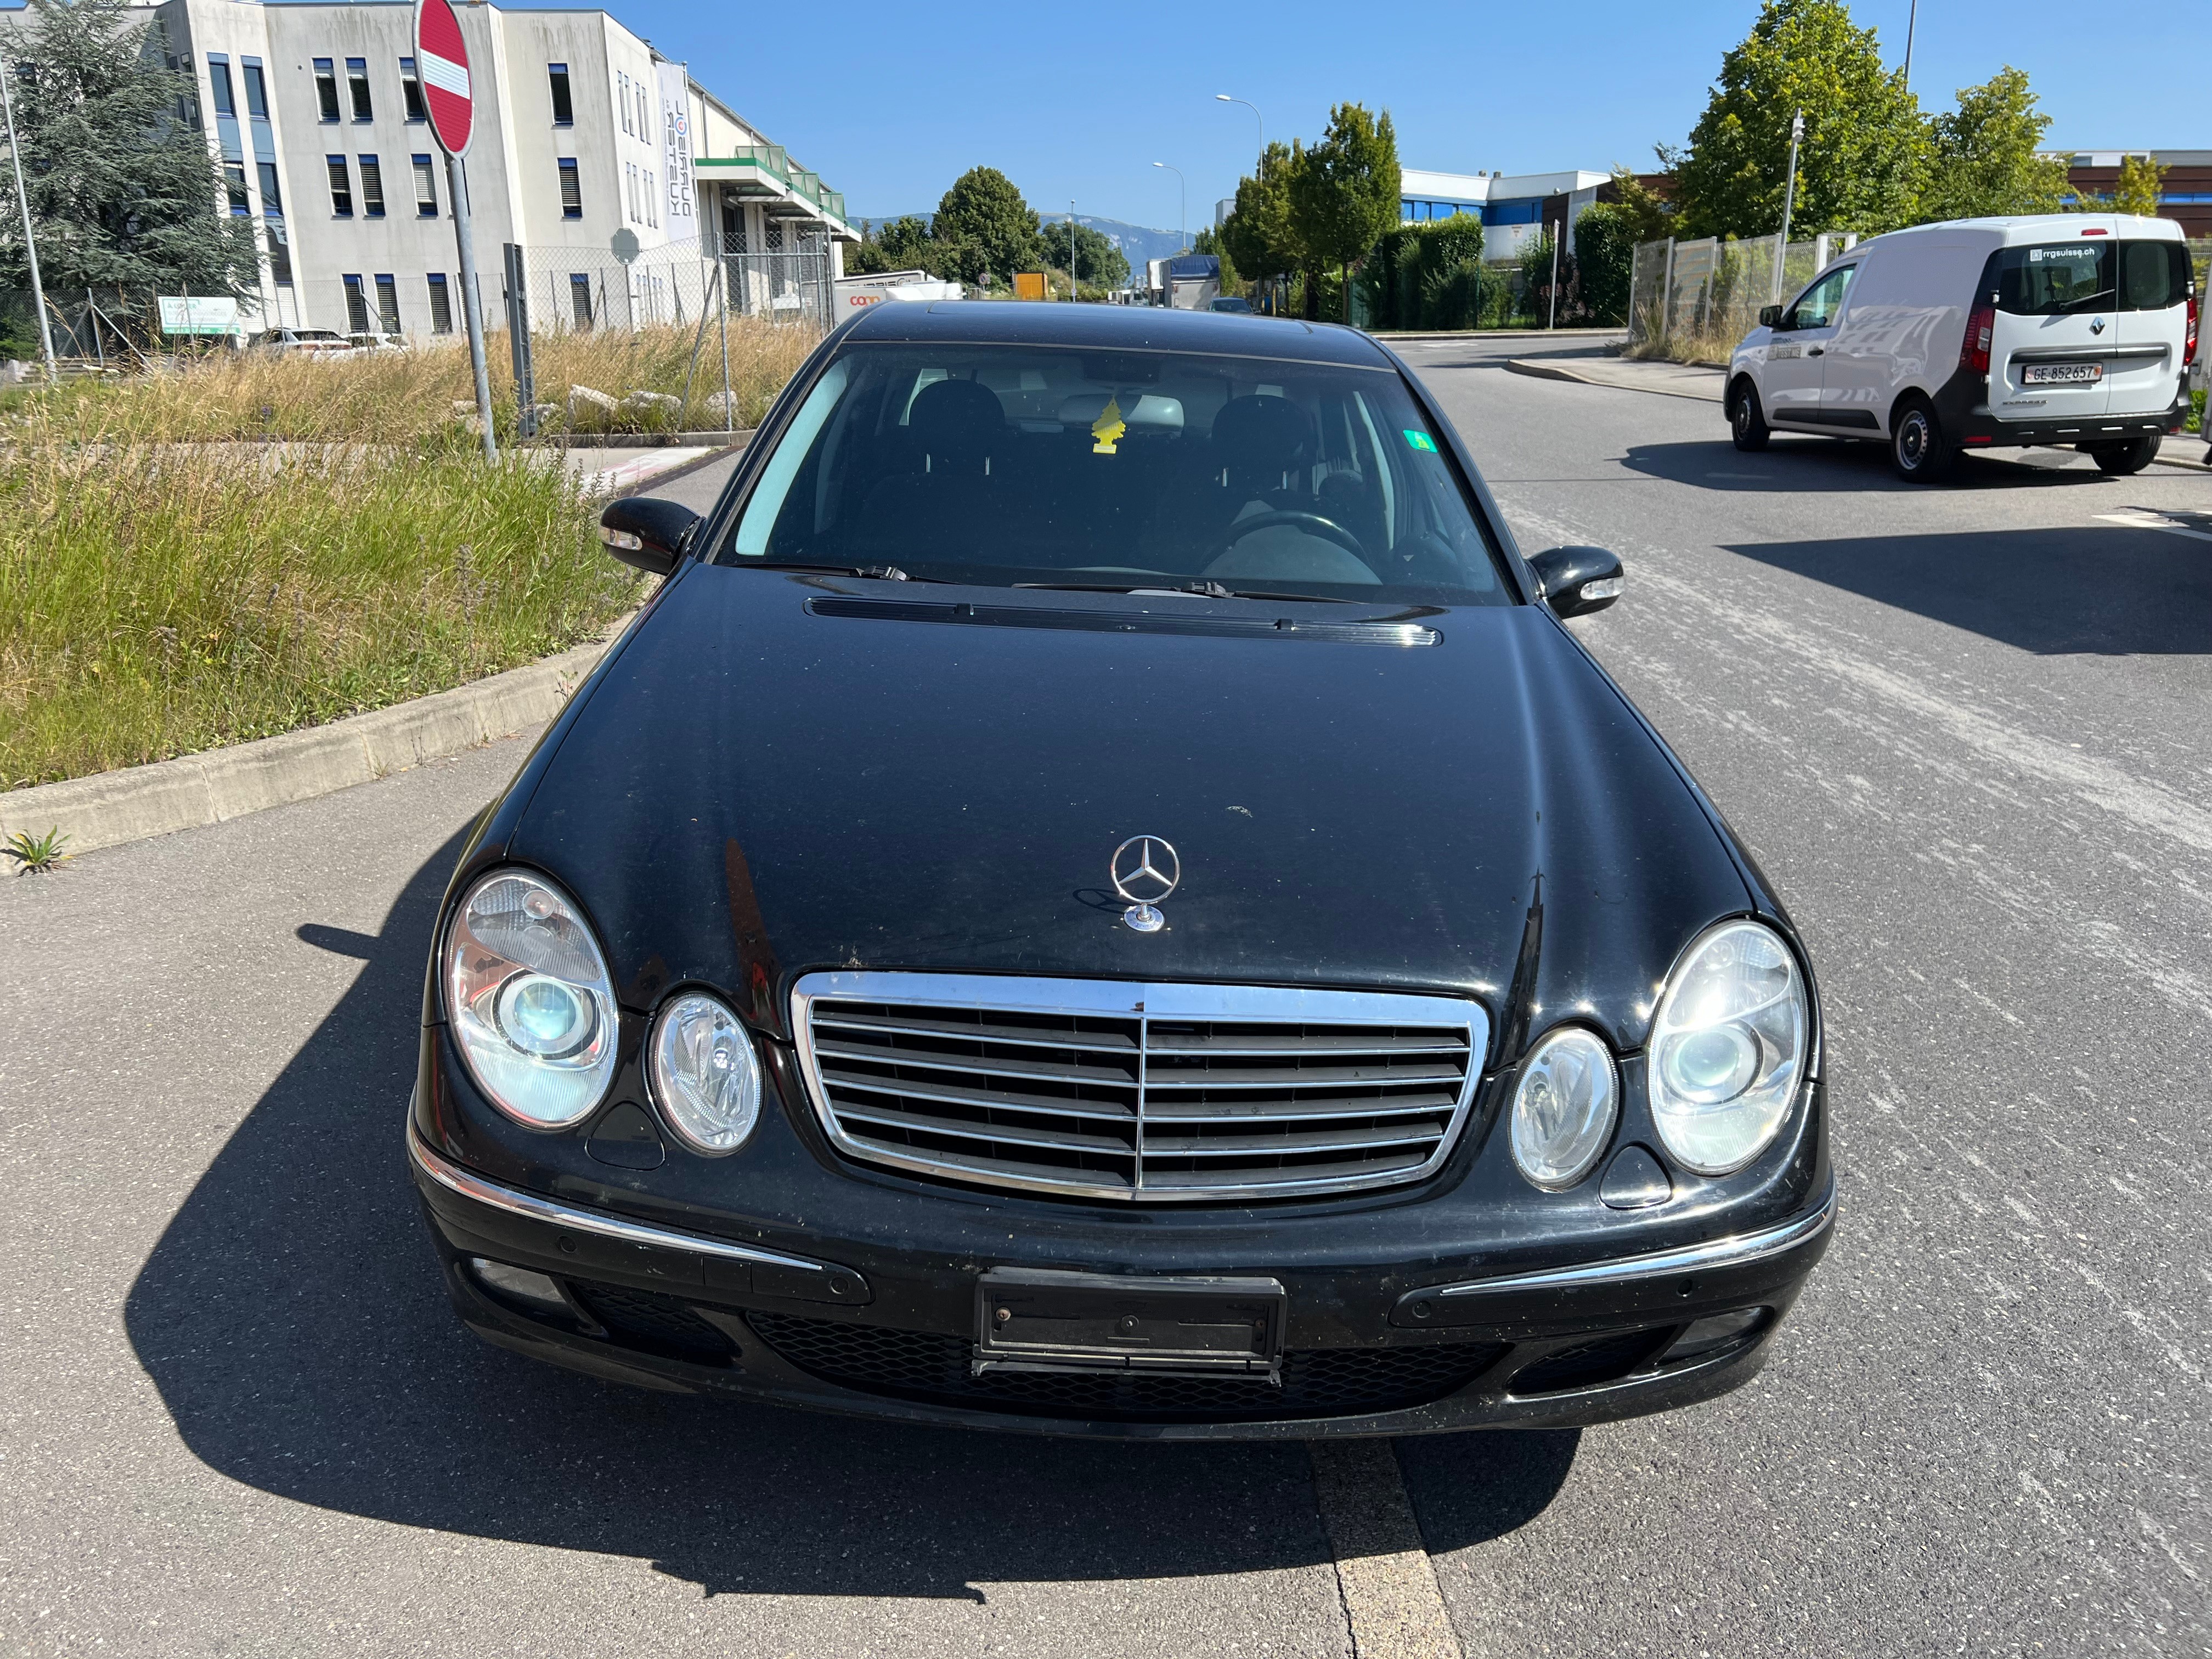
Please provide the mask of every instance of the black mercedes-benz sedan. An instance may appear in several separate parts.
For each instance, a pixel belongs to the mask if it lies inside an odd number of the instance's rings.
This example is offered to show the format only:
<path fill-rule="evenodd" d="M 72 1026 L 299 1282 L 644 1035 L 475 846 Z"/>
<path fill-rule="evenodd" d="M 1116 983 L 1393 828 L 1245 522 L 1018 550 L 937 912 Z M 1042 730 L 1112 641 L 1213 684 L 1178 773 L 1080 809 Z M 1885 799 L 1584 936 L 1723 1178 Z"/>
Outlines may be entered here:
<path fill-rule="evenodd" d="M 922 1422 L 1141 1438 L 1314 1437 L 1588 1423 L 1705 1400 L 1751 1377 L 1827 1243 L 1833 1218 L 1819 1006 L 1805 946 L 1759 869 L 1665 744 L 1562 623 L 1620 595 L 1620 562 L 1592 547 L 1521 553 L 1460 439 L 1401 361 L 1360 332 L 1269 319 L 1084 306 L 886 303 L 830 335 L 787 387 L 708 515 L 649 498 L 609 505 L 600 531 L 614 556 L 666 577 L 477 825 L 442 906 L 427 985 L 408 1152 L 450 1294 L 465 1324 L 495 1344 L 608 1379 Z"/>

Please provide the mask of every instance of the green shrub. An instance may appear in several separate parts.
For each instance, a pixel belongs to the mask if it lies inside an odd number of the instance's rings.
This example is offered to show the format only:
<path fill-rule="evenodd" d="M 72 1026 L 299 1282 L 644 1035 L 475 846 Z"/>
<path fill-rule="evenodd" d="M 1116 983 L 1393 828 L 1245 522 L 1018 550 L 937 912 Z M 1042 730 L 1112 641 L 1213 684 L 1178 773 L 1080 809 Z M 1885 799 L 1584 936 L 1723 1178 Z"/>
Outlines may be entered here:
<path fill-rule="evenodd" d="M 1586 209 L 1575 221 L 1575 256 L 1578 270 L 1580 304 L 1592 319 L 1603 325 L 1625 325 L 1631 295 L 1635 245 L 1634 228 L 1628 210 L 1616 204 L 1597 203 Z"/>

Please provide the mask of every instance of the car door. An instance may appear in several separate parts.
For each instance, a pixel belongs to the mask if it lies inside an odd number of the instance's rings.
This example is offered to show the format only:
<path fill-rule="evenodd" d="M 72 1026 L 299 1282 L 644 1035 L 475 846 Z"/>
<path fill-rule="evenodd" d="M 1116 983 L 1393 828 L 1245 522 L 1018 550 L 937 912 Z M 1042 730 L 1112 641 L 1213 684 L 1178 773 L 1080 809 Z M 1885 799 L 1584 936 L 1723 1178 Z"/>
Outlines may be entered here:
<path fill-rule="evenodd" d="M 2185 244 L 2179 240 L 2127 239 L 2117 245 L 2118 309 L 2115 319 L 2118 351 L 2107 371 L 2107 417 L 2163 415 L 2174 401 L 2184 367 L 2193 271 Z"/>
<path fill-rule="evenodd" d="M 1785 311 L 1770 340 L 1762 380 L 1768 420 L 1818 426 L 1825 356 L 1833 341 L 1844 296 L 1857 267 L 1849 264 L 1821 274 Z"/>
<path fill-rule="evenodd" d="M 2076 428 L 2087 434 L 2109 409 L 2109 372 L 2119 338 L 2115 277 L 2117 245 L 2110 223 L 2090 218 L 2069 237 L 2002 248 L 1993 261 L 1995 300 L 1989 383 L 1990 411 L 2001 420 L 2053 423 L 2062 437 Z"/>

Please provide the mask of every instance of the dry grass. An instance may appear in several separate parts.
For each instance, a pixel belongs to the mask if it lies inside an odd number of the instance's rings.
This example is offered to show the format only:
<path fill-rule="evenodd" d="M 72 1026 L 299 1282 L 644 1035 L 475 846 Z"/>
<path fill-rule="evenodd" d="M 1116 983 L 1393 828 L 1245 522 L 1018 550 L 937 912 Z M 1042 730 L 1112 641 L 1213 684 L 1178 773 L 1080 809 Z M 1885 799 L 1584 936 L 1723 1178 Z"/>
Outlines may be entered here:
<path fill-rule="evenodd" d="M 1741 337 L 1741 333 L 1726 336 L 1678 330 L 1666 339 L 1650 338 L 1626 343 L 1620 352 L 1624 357 L 1646 361 L 1659 361 L 1727 368 Z"/>
<path fill-rule="evenodd" d="M 18 398 L 15 424 L 50 434 L 70 430 L 86 441 L 133 443 L 276 437 L 312 441 L 379 443 L 445 442 L 473 408 L 473 382 L 465 345 L 441 341 L 418 348 L 328 360 L 235 352 L 135 379 L 72 382 L 51 391 L 41 388 Z M 728 331 L 733 421 L 720 407 L 722 383 L 720 339 L 711 326 L 701 344 L 688 398 L 678 410 L 641 400 L 610 412 L 578 402 L 574 429 L 591 432 L 644 432 L 752 427 L 817 340 L 811 331 L 733 317 Z M 568 421 L 569 387 L 580 384 L 621 400 L 639 391 L 683 398 L 695 339 L 693 330 L 671 326 L 629 332 L 558 333 L 539 336 L 533 349 L 538 401 L 562 408 L 546 435 L 556 437 Z M 488 340 L 496 428 L 505 435 L 514 433 L 516 410 L 506 334 Z"/>
<path fill-rule="evenodd" d="M 201 448 L 78 441 L 77 431 L 35 414 L 0 451 L 0 788 L 126 766 L 326 721 L 514 666 L 598 634 L 635 600 L 638 579 L 603 556 L 590 532 L 590 513 L 565 469 L 515 457 L 489 466 L 465 439 L 398 447 Z"/>

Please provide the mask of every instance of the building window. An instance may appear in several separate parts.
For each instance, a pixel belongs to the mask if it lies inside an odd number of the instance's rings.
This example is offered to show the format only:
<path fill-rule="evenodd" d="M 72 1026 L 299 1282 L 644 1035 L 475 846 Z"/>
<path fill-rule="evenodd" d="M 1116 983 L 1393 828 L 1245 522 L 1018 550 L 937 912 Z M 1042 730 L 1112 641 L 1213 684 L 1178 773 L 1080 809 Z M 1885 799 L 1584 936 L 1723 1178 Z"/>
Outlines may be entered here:
<path fill-rule="evenodd" d="M 654 137 L 645 83 L 634 81 L 633 87 L 637 103 L 637 136 L 649 142 Z"/>
<path fill-rule="evenodd" d="M 229 66 L 227 61 L 210 58 L 208 64 L 210 81 L 215 111 L 219 117 L 234 118 L 234 94 Z"/>
<path fill-rule="evenodd" d="M 386 334 L 397 335 L 403 332 L 399 313 L 395 277 L 388 274 L 379 274 L 374 277 L 379 321 L 382 330 Z"/>
<path fill-rule="evenodd" d="M 339 104 L 332 59 L 325 58 L 313 59 L 320 120 L 326 123 L 335 123 L 340 119 Z"/>
<path fill-rule="evenodd" d="M 643 173 L 644 192 L 643 197 L 646 221 L 648 226 L 658 228 L 659 224 L 655 174 L 651 169 L 647 169 Z"/>
<path fill-rule="evenodd" d="M 411 57 L 401 57 L 399 63 L 406 120 L 414 123 L 428 121 L 427 108 L 419 78 L 416 59 Z"/>
<path fill-rule="evenodd" d="M 328 155 L 326 161 L 333 216 L 351 217 L 354 211 L 353 197 L 346 158 L 342 155 Z"/>
<path fill-rule="evenodd" d="M 434 218 L 439 214 L 433 158 L 428 155 L 416 155 L 411 157 L 419 218 Z"/>
<path fill-rule="evenodd" d="M 378 156 L 364 153 L 359 158 L 363 216 L 369 217 L 385 217 L 386 207 Z"/>
<path fill-rule="evenodd" d="M 273 281 L 279 285 L 292 286 L 294 280 L 284 224 L 281 219 L 272 216 L 268 218 L 266 226 L 269 240 L 269 261 Z"/>
<path fill-rule="evenodd" d="M 356 122 L 368 122 L 374 119 L 366 59 L 359 58 L 348 58 L 346 64 L 353 118 Z"/>
<path fill-rule="evenodd" d="M 272 217 L 282 216 L 283 209 L 277 168 L 274 161 L 258 161 L 257 167 L 264 215 Z"/>
<path fill-rule="evenodd" d="M 428 274 L 428 285 L 432 330 L 434 334 L 446 335 L 454 331 L 451 297 L 446 274 L 440 272 Z"/>
<path fill-rule="evenodd" d="M 634 134 L 629 93 L 631 83 L 627 75 L 618 71 L 617 76 L 617 100 L 623 130 L 627 134 Z"/>
<path fill-rule="evenodd" d="M 268 106 L 263 68 L 258 63 L 249 60 L 244 64 L 242 70 L 247 108 L 250 117 L 256 120 L 266 120 L 268 117 Z"/>
<path fill-rule="evenodd" d="M 637 171 L 635 162 L 624 162 L 624 204 L 626 219 L 631 222 L 636 221 Z"/>
<path fill-rule="evenodd" d="M 590 328 L 592 323 L 592 308 L 590 276 L 585 273 L 572 273 L 569 277 L 573 320 L 577 327 Z"/>
<path fill-rule="evenodd" d="M 580 219 L 582 216 L 578 164 L 576 160 L 563 158 L 558 161 L 561 198 L 563 218 Z"/>
<path fill-rule="evenodd" d="M 229 212 L 233 216 L 248 216 L 251 211 L 245 169 L 242 161 L 226 160 L 222 162 Z"/>
<path fill-rule="evenodd" d="M 343 276 L 347 307 L 349 332 L 363 333 L 370 331 L 369 315 L 362 277 L 356 273 Z"/>
<path fill-rule="evenodd" d="M 556 126 L 570 126 L 574 123 L 568 69 L 565 63 L 554 63 L 548 65 L 553 123 Z"/>

